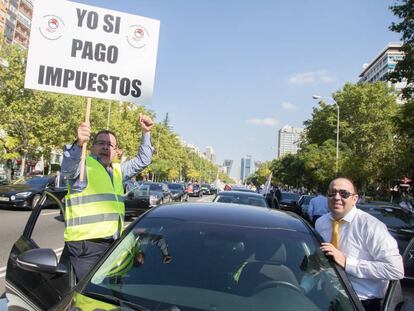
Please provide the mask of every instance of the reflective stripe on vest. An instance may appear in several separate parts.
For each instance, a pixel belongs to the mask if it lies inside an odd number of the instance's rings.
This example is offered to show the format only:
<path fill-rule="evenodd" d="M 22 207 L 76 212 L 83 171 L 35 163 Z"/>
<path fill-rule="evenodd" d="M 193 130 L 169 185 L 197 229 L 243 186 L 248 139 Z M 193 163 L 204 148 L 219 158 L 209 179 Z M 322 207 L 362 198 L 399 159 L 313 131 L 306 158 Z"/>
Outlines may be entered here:
<path fill-rule="evenodd" d="M 107 201 L 113 201 L 124 202 L 126 198 L 122 195 L 123 196 L 112 194 L 93 194 L 95 195 L 90 195 L 72 198 L 68 198 L 66 201 L 66 207 L 69 207 L 75 205 L 85 204 L 94 202 Z"/>
<path fill-rule="evenodd" d="M 107 221 L 118 221 L 119 215 L 120 214 L 115 213 L 111 214 L 106 214 L 87 216 L 69 219 L 66 223 L 66 227 L 82 225 L 100 222 Z"/>
<path fill-rule="evenodd" d="M 65 241 L 74 241 L 119 236 L 122 232 L 125 211 L 121 169 L 119 164 L 113 164 L 113 178 L 112 181 L 105 167 L 89 155 L 86 159 L 86 174 L 87 184 L 83 191 L 75 193 L 68 193 L 66 197 L 65 220 L 65 228 L 64 237 Z"/>

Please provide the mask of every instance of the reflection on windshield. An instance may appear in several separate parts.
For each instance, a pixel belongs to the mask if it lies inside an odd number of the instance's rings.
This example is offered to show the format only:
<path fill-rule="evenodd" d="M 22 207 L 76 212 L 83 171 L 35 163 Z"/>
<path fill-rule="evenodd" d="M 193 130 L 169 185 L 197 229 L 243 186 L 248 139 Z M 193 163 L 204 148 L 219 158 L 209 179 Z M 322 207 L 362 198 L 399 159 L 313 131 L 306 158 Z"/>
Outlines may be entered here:
<path fill-rule="evenodd" d="M 414 230 L 414 220 L 411 213 L 407 213 L 403 211 L 400 212 L 396 210 L 391 209 L 388 211 L 385 209 L 368 209 L 367 212 L 378 219 L 385 224 L 388 228 L 403 229 L 407 229 Z"/>
<path fill-rule="evenodd" d="M 131 269 L 141 267 L 145 262 L 145 246 L 149 244 L 158 247 L 161 253 L 163 263 L 171 263 L 172 257 L 169 253 L 167 244 L 164 238 L 160 235 L 147 233 L 141 230 L 137 230 L 129 234 L 124 240 L 124 248 L 118 248 L 111 256 L 114 260 L 108 260 L 93 278 L 92 282 L 99 282 L 104 278 L 110 278 L 112 283 L 117 283 L 122 282 L 122 279 L 127 276 Z"/>
<path fill-rule="evenodd" d="M 183 188 L 183 186 L 178 184 L 168 184 L 168 188 L 171 190 L 182 190 Z"/>
<path fill-rule="evenodd" d="M 47 184 L 49 179 L 47 178 L 39 177 L 35 177 L 33 178 L 21 178 L 15 181 L 14 184 L 20 184 L 37 185 L 45 185 Z"/>
<path fill-rule="evenodd" d="M 307 233 L 277 228 L 263 228 L 239 227 L 200 223 L 188 223 L 173 219 L 143 218 L 114 250 L 92 278 L 85 291 L 117 296 L 152 310 L 166 310 L 176 305 L 181 310 L 212 310 L 212 305 L 217 310 L 245 310 L 256 311 L 273 309 L 286 310 L 353 310 L 352 304 L 335 271 L 327 259 L 320 251 L 318 242 Z"/>

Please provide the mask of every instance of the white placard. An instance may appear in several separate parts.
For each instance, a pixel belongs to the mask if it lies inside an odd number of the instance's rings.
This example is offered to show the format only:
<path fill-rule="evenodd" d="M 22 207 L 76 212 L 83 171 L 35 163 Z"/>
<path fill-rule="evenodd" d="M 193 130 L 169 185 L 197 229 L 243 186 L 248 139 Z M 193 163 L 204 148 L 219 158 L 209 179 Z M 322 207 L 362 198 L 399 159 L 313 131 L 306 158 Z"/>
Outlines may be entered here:
<path fill-rule="evenodd" d="M 63 0 L 35 0 L 34 5 L 25 81 L 25 88 L 69 94 L 132 102 L 138 104 L 148 104 L 152 96 L 154 83 L 160 21 L 152 19 Z"/>

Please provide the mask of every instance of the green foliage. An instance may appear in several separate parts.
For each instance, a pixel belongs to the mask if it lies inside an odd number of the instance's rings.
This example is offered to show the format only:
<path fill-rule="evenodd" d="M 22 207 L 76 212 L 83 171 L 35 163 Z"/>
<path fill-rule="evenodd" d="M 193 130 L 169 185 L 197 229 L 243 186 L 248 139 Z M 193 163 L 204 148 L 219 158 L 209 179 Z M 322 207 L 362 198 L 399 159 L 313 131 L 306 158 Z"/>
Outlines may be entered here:
<path fill-rule="evenodd" d="M 0 57 L 8 61 L 9 67 L 0 67 L 0 122 L 1 126 L 0 141 L 0 160 L 23 158 L 29 157 L 37 160 L 42 154 L 46 160 L 53 150 L 61 150 L 64 144 L 71 143 L 76 139 L 76 130 L 85 117 L 86 103 L 86 98 L 24 89 L 24 81 L 26 52 L 15 45 L 0 44 Z M 212 182 L 218 176 L 223 180 L 229 180 L 229 177 L 223 174 L 219 175 L 217 166 L 203 158 L 181 145 L 176 134 L 172 133 L 169 127 L 168 113 L 165 119 L 161 124 L 156 124 L 152 132 L 152 143 L 155 148 L 155 152 L 152 163 L 141 175 L 157 180 L 187 180 L 191 179 Z M 135 156 L 141 143 L 141 129 L 139 123 L 139 113 L 144 113 L 155 119 L 155 114 L 141 106 L 137 106 L 130 103 L 117 102 L 100 99 L 92 99 L 90 123 L 93 134 L 103 129 L 109 129 L 117 134 L 118 144 L 124 158 L 130 158 Z"/>
<path fill-rule="evenodd" d="M 393 22 L 389 28 L 393 31 L 402 34 L 401 40 L 403 41 L 402 49 L 405 54 L 403 59 L 397 63 L 394 71 L 390 73 L 389 78 L 392 82 L 400 82 L 406 79 L 407 85 L 402 91 L 403 97 L 408 100 L 413 98 L 414 92 L 414 25 L 413 21 L 414 13 L 414 5 L 412 0 L 400 0 L 400 4 L 396 4 L 390 7 L 391 10 L 401 21 L 397 23 Z"/>
<path fill-rule="evenodd" d="M 303 185 L 305 182 L 304 173 L 304 163 L 298 154 L 288 154 L 280 158 L 272 161 L 270 167 L 273 175 L 272 180 L 274 182 L 297 187 Z"/>
<path fill-rule="evenodd" d="M 395 139 L 397 129 L 394 122 L 399 110 L 393 90 L 381 81 L 376 83 L 347 84 L 333 96 L 340 112 L 340 124 L 339 139 L 340 143 L 339 158 L 339 171 L 341 175 L 345 175 L 351 178 L 359 185 L 363 187 L 367 184 L 382 184 L 394 179 L 398 176 L 400 164 L 398 160 L 400 155 Z M 337 112 L 335 104 L 331 105 L 320 102 L 318 107 L 313 110 L 312 119 L 305 121 L 307 136 L 302 146 L 301 157 L 304 163 L 306 179 L 314 188 L 326 187 L 326 182 L 335 177 L 336 133 L 336 118 Z"/>
<path fill-rule="evenodd" d="M 265 162 L 261 164 L 258 170 L 257 170 L 247 178 L 247 183 L 252 183 L 257 186 L 259 186 L 265 183 L 267 179 L 271 172 L 271 162 L 269 161 L 270 162 Z"/>

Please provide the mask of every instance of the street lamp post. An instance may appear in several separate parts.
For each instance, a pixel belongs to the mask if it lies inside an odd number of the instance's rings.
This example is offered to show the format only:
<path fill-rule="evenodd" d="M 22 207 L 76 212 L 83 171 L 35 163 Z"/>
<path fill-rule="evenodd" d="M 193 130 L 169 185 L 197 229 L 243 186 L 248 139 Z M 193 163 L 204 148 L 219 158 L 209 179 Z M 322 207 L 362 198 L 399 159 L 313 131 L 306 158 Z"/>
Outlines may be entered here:
<path fill-rule="evenodd" d="M 337 120 L 336 139 L 336 176 L 338 176 L 339 170 L 339 123 L 340 109 L 338 104 L 334 99 L 330 97 L 326 97 L 317 95 L 313 95 L 312 98 L 315 99 L 328 99 L 333 101 L 337 109 Z"/>

